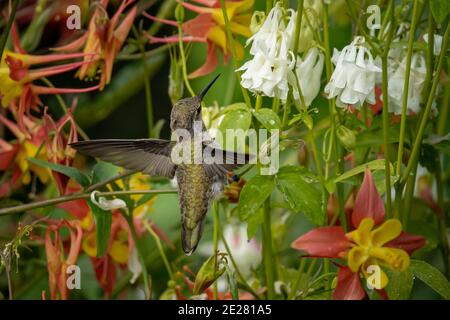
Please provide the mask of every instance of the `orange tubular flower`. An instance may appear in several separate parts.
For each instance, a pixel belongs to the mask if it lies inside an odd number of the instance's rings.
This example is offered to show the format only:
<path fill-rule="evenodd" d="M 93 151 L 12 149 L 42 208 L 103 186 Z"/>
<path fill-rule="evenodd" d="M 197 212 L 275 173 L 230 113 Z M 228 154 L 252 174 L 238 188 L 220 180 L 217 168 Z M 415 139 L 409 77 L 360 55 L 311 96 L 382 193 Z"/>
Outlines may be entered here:
<path fill-rule="evenodd" d="M 119 20 L 120 16 L 124 11 L 135 0 L 123 0 L 119 8 L 110 20 L 106 10 L 110 0 L 101 0 L 97 5 L 89 24 L 87 33 L 71 43 L 61 47 L 55 48 L 56 51 L 76 51 L 84 48 L 84 63 L 79 70 L 77 74 L 80 79 L 92 79 L 97 78 L 100 73 L 100 82 L 99 87 L 101 91 L 110 82 L 113 68 L 114 60 L 122 47 L 131 28 L 136 15 L 136 6 L 133 7 L 121 22 Z"/>
<path fill-rule="evenodd" d="M 387 276 L 381 267 L 402 271 L 408 268 L 410 261 L 409 255 L 424 245 L 425 241 L 424 237 L 411 235 L 402 231 L 402 226 L 400 221 L 396 219 L 385 220 L 385 211 L 383 201 L 377 191 L 370 171 L 366 170 L 363 182 L 356 198 L 350 222 L 355 230 L 347 233 L 339 226 L 331 226 L 314 229 L 301 236 L 292 243 L 292 248 L 306 252 L 311 257 L 337 258 L 347 261 L 347 266 L 339 266 L 337 281 L 337 286 L 333 294 L 334 299 L 343 299 L 354 300 L 363 299 L 366 294 L 361 281 L 361 276 L 366 279 L 368 284 L 378 290 L 384 289 L 389 281 Z M 378 277 L 370 276 L 375 272 L 378 268 Z"/>
<path fill-rule="evenodd" d="M 31 66 L 84 57 L 87 54 L 81 53 L 46 55 L 32 55 L 28 54 L 21 48 L 15 27 L 12 28 L 12 36 L 15 52 L 5 50 L 0 62 L 0 96 L 3 107 L 11 106 L 18 121 L 19 127 L 24 128 L 23 116 L 38 105 L 42 104 L 38 95 L 69 93 L 78 93 L 90 91 L 98 89 L 98 86 L 80 89 L 62 88 L 53 88 L 35 85 L 33 81 L 46 77 L 66 72 L 77 68 L 83 65 L 84 61 L 75 62 L 54 66 L 37 69 L 30 69 Z"/>
<path fill-rule="evenodd" d="M 63 221 L 51 223 L 48 227 L 45 236 L 45 244 L 47 260 L 47 264 L 49 275 L 49 281 L 50 295 L 52 300 L 60 298 L 60 299 L 65 300 L 69 298 L 69 292 L 66 284 L 68 275 L 66 272 L 67 268 L 71 265 L 75 265 L 77 260 L 81 245 L 81 242 L 83 233 L 81 227 L 77 221 L 70 221 L 63 220 Z M 70 242 L 68 254 L 66 259 L 65 254 L 62 250 L 64 241 L 60 238 L 60 230 L 63 228 L 67 228 L 70 233 Z M 54 237 L 52 238 L 52 232 Z"/>
<path fill-rule="evenodd" d="M 231 45 L 236 48 L 237 59 L 242 59 L 244 52 L 242 45 L 237 41 L 233 40 L 233 44 L 227 43 L 227 41 L 224 18 L 219 0 L 196 0 L 194 1 L 207 7 L 198 6 L 190 3 L 180 2 L 185 8 L 198 13 L 198 16 L 182 24 L 182 28 L 183 34 L 182 39 L 186 42 L 198 42 L 207 44 L 207 55 L 206 60 L 202 66 L 190 74 L 188 78 L 194 78 L 206 75 L 214 70 L 217 65 L 217 48 L 220 47 L 224 55 L 224 60 L 227 61 L 231 52 Z M 246 0 L 238 1 L 226 0 L 225 4 L 232 34 L 241 35 L 247 38 L 251 36 L 251 32 L 249 28 L 251 17 L 249 10 L 253 7 L 254 0 Z M 149 36 L 150 43 L 175 43 L 179 41 L 179 35 L 169 36 L 164 38 Z M 147 17 L 153 20 L 171 25 L 177 27 L 178 22 L 159 18 L 142 13 Z"/>

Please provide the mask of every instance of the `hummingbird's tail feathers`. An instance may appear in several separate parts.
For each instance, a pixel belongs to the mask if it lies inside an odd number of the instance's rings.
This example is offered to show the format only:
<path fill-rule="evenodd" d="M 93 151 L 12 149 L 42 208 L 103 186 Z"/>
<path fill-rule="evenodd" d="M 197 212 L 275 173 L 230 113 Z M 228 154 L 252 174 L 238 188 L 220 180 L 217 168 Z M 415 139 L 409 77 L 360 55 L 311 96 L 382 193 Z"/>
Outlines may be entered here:
<path fill-rule="evenodd" d="M 195 227 L 196 228 L 192 229 L 187 228 L 185 224 L 183 224 L 182 229 L 182 246 L 183 250 L 188 256 L 192 254 L 196 249 L 201 238 L 203 231 L 204 224 L 206 219 L 202 219 Z"/>
<path fill-rule="evenodd" d="M 160 176 L 174 178 L 176 167 L 171 160 L 171 151 L 173 146 L 173 142 L 159 139 L 104 139 L 102 140 L 89 140 L 70 144 L 70 146 L 84 154 L 106 161 L 133 171 L 139 171 L 154 176 Z"/>

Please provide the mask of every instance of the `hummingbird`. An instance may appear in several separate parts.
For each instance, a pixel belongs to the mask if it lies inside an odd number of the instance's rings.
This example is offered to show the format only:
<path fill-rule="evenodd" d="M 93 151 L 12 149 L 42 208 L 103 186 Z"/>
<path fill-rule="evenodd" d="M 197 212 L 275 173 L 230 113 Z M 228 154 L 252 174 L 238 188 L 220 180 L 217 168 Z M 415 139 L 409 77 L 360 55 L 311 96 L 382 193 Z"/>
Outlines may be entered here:
<path fill-rule="evenodd" d="M 202 235 L 207 213 L 213 199 L 219 195 L 223 189 L 223 185 L 227 182 L 227 175 L 242 165 L 249 162 L 250 156 L 246 154 L 222 150 L 216 145 L 207 141 L 201 141 L 202 152 L 206 150 L 210 155 L 220 155 L 223 163 L 180 163 L 172 161 L 172 150 L 178 143 L 194 145 L 196 138 L 194 128 L 195 121 L 202 124 L 202 134 L 207 132 L 201 117 L 201 103 L 204 96 L 218 78 L 219 74 L 196 96 L 182 99 L 178 101 L 173 105 L 170 118 L 170 128 L 172 133 L 176 133 L 180 128 L 190 133 L 189 139 L 179 136 L 174 141 L 159 139 L 109 139 L 89 140 L 73 143 L 71 147 L 85 154 L 102 160 L 135 172 L 140 172 L 153 176 L 166 177 L 170 179 L 176 178 L 180 205 L 182 231 L 181 236 L 183 250 L 187 255 L 191 255 L 197 247 Z"/>

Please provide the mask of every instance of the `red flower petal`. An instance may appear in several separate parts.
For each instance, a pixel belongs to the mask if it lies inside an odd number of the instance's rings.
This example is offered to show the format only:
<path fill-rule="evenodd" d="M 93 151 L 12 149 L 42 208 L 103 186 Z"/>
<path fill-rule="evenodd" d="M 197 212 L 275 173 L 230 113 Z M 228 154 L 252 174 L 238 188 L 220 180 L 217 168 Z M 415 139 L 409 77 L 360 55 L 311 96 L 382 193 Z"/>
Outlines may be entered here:
<path fill-rule="evenodd" d="M 338 226 L 331 226 L 329 227 L 323 227 L 312 230 L 301 236 L 292 243 L 291 247 L 295 249 L 305 251 L 310 255 L 316 257 L 338 258 L 342 252 L 348 250 L 351 244 L 347 238 L 342 228 Z"/>
<path fill-rule="evenodd" d="M 338 300 L 362 300 L 366 294 L 361 284 L 360 278 L 358 273 L 354 273 L 347 267 L 341 267 L 338 272 L 338 279 L 337 286 L 333 294 L 333 299 Z"/>
<path fill-rule="evenodd" d="M 191 79 L 199 77 L 205 75 L 214 71 L 216 67 L 218 62 L 217 59 L 217 47 L 213 44 L 208 41 L 207 56 L 204 64 L 199 68 L 187 76 L 190 80 Z"/>
<path fill-rule="evenodd" d="M 426 241 L 424 237 L 415 235 L 412 235 L 405 232 L 402 232 L 397 238 L 384 245 L 388 247 L 393 247 L 405 250 L 410 255 L 416 250 L 424 246 Z"/>
<path fill-rule="evenodd" d="M 354 208 L 352 215 L 352 224 L 354 228 L 357 228 L 362 220 L 369 217 L 373 219 L 376 225 L 382 222 L 384 219 L 385 214 L 384 203 L 377 190 L 376 189 L 371 173 L 368 168 L 365 172 L 364 179 L 356 198 Z"/>

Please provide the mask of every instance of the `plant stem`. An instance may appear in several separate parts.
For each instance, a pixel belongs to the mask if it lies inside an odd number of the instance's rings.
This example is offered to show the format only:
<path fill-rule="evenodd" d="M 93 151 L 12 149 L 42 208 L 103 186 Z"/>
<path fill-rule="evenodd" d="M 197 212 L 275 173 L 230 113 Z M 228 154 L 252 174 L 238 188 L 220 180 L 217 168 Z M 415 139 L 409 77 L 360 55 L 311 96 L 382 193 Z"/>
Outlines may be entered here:
<path fill-rule="evenodd" d="M 227 43 L 231 50 L 230 50 L 232 55 L 233 65 L 233 69 L 236 70 L 238 69 L 237 60 L 236 48 L 235 48 L 229 19 L 226 7 L 225 0 L 220 0 L 221 7 L 224 19 L 225 26 L 227 38 Z M 244 100 L 248 108 L 251 109 L 251 103 L 250 98 L 247 91 L 241 86 L 240 86 Z M 241 77 L 240 72 L 236 71 L 236 78 L 237 78 L 239 85 L 241 82 Z"/>
<path fill-rule="evenodd" d="M 255 107 L 255 111 L 257 111 L 257 112 L 261 109 L 262 103 L 262 96 L 259 94 L 257 94 L 256 97 Z"/>
<path fill-rule="evenodd" d="M 444 187 L 443 182 L 441 162 L 438 157 L 437 162 L 438 162 L 435 174 L 436 177 L 438 204 L 440 210 L 440 214 L 438 216 L 438 222 L 440 237 L 441 246 L 446 273 L 448 279 L 450 279 L 450 252 L 448 236 L 447 225 L 447 219 L 446 210 L 444 202 Z"/>
<path fill-rule="evenodd" d="M 158 236 L 148 223 L 147 221 L 144 221 L 144 225 L 147 230 L 152 236 L 154 239 L 157 246 L 159 252 L 163 261 L 169 276 L 171 280 L 175 280 L 174 275 L 167 257 L 163 248 L 159 237 Z"/>
<path fill-rule="evenodd" d="M 437 69 L 435 73 L 432 85 L 428 98 L 424 113 L 422 117 L 418 132 L 417 133 L 409 161 L 401 180 L 405 183 L 418 157 L 424 133 L 428 120 L 431 109 L 436 92 L 440 77 L 440 73 L 442 69 L 448 46 L 449 39 L 450 35 L 450 23 L 448 23 L 444 36 L 438 63 Z"/>
<path fill-rule="evenodd" d="M 392 216 L 392 208 L 391 189 L 390 156 L 389 131 L 389 101 L 388 74 L 388 55 L 394 32 L 394 1 L 390 0 L 389 5 L 390 19 L 391 23 L 388 36 L 382 55 L 382 81 L 383 103 L 382 107 L 383 127 L 384 152 L 385 164 L 385 173 L 386 195 L 386 214 L 388 218 Z"/>
<path fill-rule="evenodd" d="M 220 221 L 219 210 L 217 201 L 214 201 L 212 205 L 213 212 L 214 216 L 214 232 L 213 236 L 214 258 L 214 278 L 216 278 L 217 268 L 217 261 L 219 242 L 219 231 Z M 218 285 L 217 281 L 215 281 L 213 287 L 213 294 L 214 300 L 218 300 Z"/>
<path fill-rule="evenodd" d="M 239 269 L 237 264 L 233 256 L 229 246 L 223 234 L 220 221 L 219 222 L 219 231 L 220 237 L 224 245 L 228 255 L 230 258 L 231 262 L 238 277 L 245 289 L 246 290 L 254 296 L 257 300 L 261 299 L 257 293 L 254 290 L 246 281 Z"/>
<path fill-rule="evenodd" d="M 139 259 L 142 269 L 142 274 L 144 285 L 144 291 L 146 300 L 150 300 L 151 296 L 150 295 L 150 284 L 148 278 L 148 274 L 143 253 L 142 241 L 138 237 L 135 228 L 133 220 L 133 212 L 134 211 L 130 210 L 125 211 L 121 211 L 122 215 L 126 220 L 128 224 L 136 249 L 138 253 Z"/>
<path fill-rule="evenodd" d="M 178 21 L 178 37 L 179 35 L 178 43 L 180 54 L 181 61 L 182 65 L 182 71 L 183 77 L 186 87 L 193 98 L 196 95 L 191 86 L 188 79 L 187 73 L 186 58 L 184 49 L 183 38 L 183 32 L 182 27 L 183 21 Z M 178 5 L 181 6 L 181 4 Z"/>
<path fill-rule="evenodd" d="M 304 269 L 306 265 L 306 259 L 305 257 L 301 257 L 301 259 L 295 280 L 292 287 L 290 297 L 289 295 L 288 300 L 290 300 L 295 299 L 297 291 L 301 281 L 304 271 Z"/>
<path fill-rule="evenodd" d="M 406 61 L 405 72 L 405 77 L 403 89 L 403 94 L 402 109 L 400 130 L 399 145 L 396 168 L 396 175 L 400 176 L 401 172 L 401 168 L 404 148 L 406 127 L 407 107 L 408 103 L 411 62 L 413 50 L 416 27 L 419 16 L 418 14 L 420 5 L 420 1 L 415 0 L 413 8 L 412 19 L 409 36 Z"/>
<path fill-rule="evenodd" d="M 264 220 L 263 225 L 263 246 L 264 266 L 266 278 L 266 285 L 268 292 L 268 299 L 272 301 L 275 297 L 275 293 L 274 284 L 275 279 L 273 261 L 272 233 L 271 232 L 270 199 L 265 201 L 263 209 Z"/>
<path fill-rule="evenodd" d="M 0 209 L 0 216 L 13 214 L 44 207 L 75 200 L 86 199 L 90 197 L 91 193 L 83 193 L 77 194 L 67 195 L 51 199 L 39 201 L 31 203 L 10 207 Z M 97 196 L 117 196 L 134 195 L 157 194 L 166 194 L 175 193 L 178 191 L 175 189 L 158 189 L 156 190 L 128 190 L 118 191 L 102 192 L 98 192 Z"/>
<path fill-rule="evenodd" d="M 148 77 L 149 71 L 147 60 L 145 56 L 145 49 L 144 45 L 139 37 L 138 31 L 133 24 L 132 28 L 134 35 L 135 35 L 138 47 L 141 53 L 141 58 L 142 58 L 145 76 L 144 79 L 144 86 L 146 101 L 147 123 L 147 134 L 149 138 L 155 138 L 153 135 L 153 112 L 152 95 L 150 81 Z"/>
<path fill-rule="evenodd" d="M 17 12 L 17 7 L 20 1 L 21 0 L 13 0 L 12 5 L 11 11 L 7 25 L 0 38 L 0 60 L 2 59 L 4 50 L 9 36 L 10 34 L 11 28 L 15 18 L 16 10 Z"/>
<path fill-rule="evenodd" d="M 331 153 L 333 153 L 335 166 L 335 171 L 336 175 L 339 175 L 341 171 L 340 169 L 340 165 L 336 135 L 336 122 L 339 122 L 339 116 L 337 112 L 334 99 L 328 99 L 329 109 L 329 113 L 331 124 Z M 331 57 L 330 49 L 329 30 L 328 5 L 325 1 L 322 0 L 323 8 L 323 23 L 325 58 L 325 65 L 326 69 L 327 81 L 331 79 L 332 72 Z M 340 222 L 345 231 L 347 228 L 347 224 L 346 217 L 344 209 L 344 203 L 342 186 L 339 183 L 336 187 L 336 194 L 338 202 L 339 211 L 338 214 L 340 217 Z M 328 179 L 329 166 L 329 162 L 327 162 L 326 176 Z"/>
<path fill-rule="evenodd" d="M 169 43 L 158 47 L 154 49 L 149 50 L 145 52 L 144 53 L 145 58 L 148 58 L 159 54 L 168 50 L 172 47 L 176 45 L 175 43 Z M 133 60 L 142 59 L 142 53 L 130 54 L 120 53 L 116 58 L 117 61 L 128 61 Z"/>

